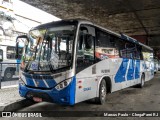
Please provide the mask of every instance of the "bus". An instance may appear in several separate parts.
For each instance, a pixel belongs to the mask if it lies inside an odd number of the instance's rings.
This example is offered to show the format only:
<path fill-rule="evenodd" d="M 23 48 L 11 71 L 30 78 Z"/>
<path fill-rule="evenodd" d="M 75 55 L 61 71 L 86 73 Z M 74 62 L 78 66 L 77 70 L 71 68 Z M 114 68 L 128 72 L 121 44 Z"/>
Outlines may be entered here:
<path fill-rule="evenodd" d="M 111 93 L 134 85 L 138 85 L 143 88 L 145 82 L 151 80 L 154 76 L 153 49 L 124 34 L 119 34 L 111 31 L 107 29 L 95 24 L 89 21 L 80 19 L 74 19 L 72 20 L 64 20 L 43 24 L 36 27 L 32 28 L 25 37 L 24 35 L 25 41 L 21 62 L 20 68 L 19 85 L 19 93 L 22 97 L 33 100 L 37 102 L 46 101 L 52 102 L 60 104 L 71 105 L 87 100 L 93 99 L 96 103 L 103 104 L 105 103 L 107 97 L 107 93 Z M 20 36 L 16 39 L 22 38 L 23 36 Z M 18 51 L 16 54 L 19 55 Z"/>
<path fill-rule="evenodd" d="M 7 40 L 2 40 L 4 41 L 0 41 L 0 47 L 1 55 L 0 60 L 1 58 L 0 62 L 1 68 L 2 73 L 1 71 L 1 76 L 3 79 L 4 80 L 11 80 L 14 75 L 18 75 L 16 68 L 19 66 L 22 52 L 23 48 L 23 43 L 18 45 L 21 45 L 18 47 L 19 55 L 17 59 L 16 58 L 16 45 L 15 41 Z"/>

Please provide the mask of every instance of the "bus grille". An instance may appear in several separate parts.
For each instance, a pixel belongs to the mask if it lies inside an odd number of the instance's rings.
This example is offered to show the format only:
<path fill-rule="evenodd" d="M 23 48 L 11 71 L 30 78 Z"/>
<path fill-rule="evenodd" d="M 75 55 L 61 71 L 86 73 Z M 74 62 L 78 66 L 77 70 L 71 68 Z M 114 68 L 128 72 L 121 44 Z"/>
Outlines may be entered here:
<path fill-rule="evenodd" d="M 35 75 L 31 74 L 33 75 L 27 74 L 25 74 L 23 73 L 24 76 L 28 78 L 35 79 L 46 79 L 44 80 L 49 79 L 54 79 L 54 77 L 49 75 Z"/>

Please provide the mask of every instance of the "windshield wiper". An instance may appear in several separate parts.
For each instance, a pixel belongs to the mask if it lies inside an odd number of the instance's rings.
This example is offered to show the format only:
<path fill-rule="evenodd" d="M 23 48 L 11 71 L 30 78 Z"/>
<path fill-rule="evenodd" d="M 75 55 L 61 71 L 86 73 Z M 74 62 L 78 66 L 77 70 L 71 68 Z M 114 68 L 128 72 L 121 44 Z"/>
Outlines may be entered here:
<path fill-rule="evenodd" d="M 52 71 L 54 70 L 52 65 L 49 60 L 48 64 L 51 72 L 54 72 Z"/>

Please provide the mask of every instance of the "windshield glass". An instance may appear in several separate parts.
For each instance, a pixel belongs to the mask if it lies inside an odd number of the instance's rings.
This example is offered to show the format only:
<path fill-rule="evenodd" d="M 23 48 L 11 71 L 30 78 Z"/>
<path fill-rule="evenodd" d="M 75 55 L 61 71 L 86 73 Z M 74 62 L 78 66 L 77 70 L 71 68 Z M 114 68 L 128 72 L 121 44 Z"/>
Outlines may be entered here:
<path fill-rule="evenodd" d="M 22 65 L 26 70 L 33 71 L 48 71 L 55 70 L 60 68 L 67 67 L 71 65 L 72 54 L 73 38 L 74 40 L 75 26 L 73 25 L 69 25 L 67 26 L 55 27 L 47 29 L 48 30 L 44 29 L 34 30 L 30 31 L 29 36 L 29 42 L 26 43 L 26 44 L 23 60 L 24 65 Z"/>

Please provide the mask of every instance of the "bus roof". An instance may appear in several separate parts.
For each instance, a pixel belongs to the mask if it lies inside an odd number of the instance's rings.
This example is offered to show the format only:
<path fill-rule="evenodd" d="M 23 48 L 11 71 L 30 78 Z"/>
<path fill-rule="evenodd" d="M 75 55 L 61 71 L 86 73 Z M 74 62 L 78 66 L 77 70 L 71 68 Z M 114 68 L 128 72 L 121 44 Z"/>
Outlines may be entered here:
<path fill-rule="evenodd" d="M 76 24 L 74 25 L 78 24 L 78 21 L 76 20 L 58 20 L 60 21 L 55 21 L 43 24 L 40 25 L 31 29 L 31 30 L 38 29 L 46 28 L 46 29 L 51 27 L 56 26 L 54 27 L 61 25 L 72 25 Z"/>
<path fill-rule="evenodd" d="M 121 33 L 121 38 L 123 39 L 131 42 L 139 45 L 145 47 L 145 48 L 151 50 L 152 51 L 154 50 L 150 47 L 140 42 L 133 38 Z"/>
<path fill-rule="evenodd" d="M 35 27 L 32 29 L 31 30 L 37 29 L 46 28 L 46 29 L 51 27 L 52 26 L 67 25 L 75 25 L 79 23 L 82 24 L 89 24 L 104 30 L 105 31 L 118 37 L 121 39 L 132 42 L 132 43 L 137 44 L 146 48 L 147 49 L 152 50 L 150 51 L 154 50 L 150 47 L 140 42 L 133 38 L 121 33 L 120 34 L 112 31 L 96 24 L 94 24 L 94 23 L 84 19 L 65 19 L 63 20 L 55 21 L 40 25 L 36 27 Z"/>

